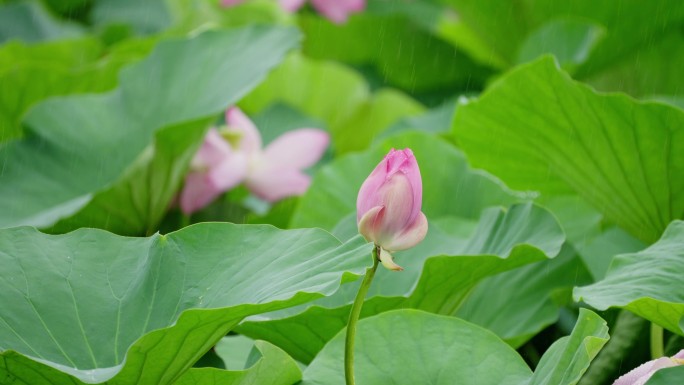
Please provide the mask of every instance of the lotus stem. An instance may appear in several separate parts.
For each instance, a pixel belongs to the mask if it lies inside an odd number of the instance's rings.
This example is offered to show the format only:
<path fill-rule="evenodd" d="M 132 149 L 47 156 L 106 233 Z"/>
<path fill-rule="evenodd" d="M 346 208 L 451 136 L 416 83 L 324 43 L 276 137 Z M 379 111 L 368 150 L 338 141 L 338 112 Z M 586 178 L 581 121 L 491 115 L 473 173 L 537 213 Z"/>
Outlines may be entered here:
<path fill-rule="evenodd" d="M 344 363 L 345 369 L 345 379 L 347 385 L 355 385 L 354 372 L 354 349 L 356 328 L 365 298 L 379 264 L 379 247 L 375 246 L 372 253 L 373 261 L 373 266 L 367 269 L 363 280 L 354 301 L 351 309 L 347 326 L 345 344 L 345 359 Z"/>
<path fill-rule="evenodd" d="M 656 359 L 664 356 L 663 333 L 663 328 L 655 323 L 651 323 L 650 342 L 651 353 L 652 359 Z"/>

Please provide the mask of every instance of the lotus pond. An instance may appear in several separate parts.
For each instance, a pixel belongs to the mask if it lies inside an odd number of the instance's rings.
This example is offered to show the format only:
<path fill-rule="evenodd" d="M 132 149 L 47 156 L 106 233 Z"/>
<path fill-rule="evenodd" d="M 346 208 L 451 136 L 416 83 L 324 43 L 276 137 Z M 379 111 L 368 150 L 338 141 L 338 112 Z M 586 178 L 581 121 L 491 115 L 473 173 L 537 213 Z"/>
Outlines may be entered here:
<path fill-rule="evenodd" d="M 670 385 L 684 385 L 684 2 L 677 0 L 556 1 L 432 0 L 0 0 L 0 384 L 212 385 L 217 384 Z"/>

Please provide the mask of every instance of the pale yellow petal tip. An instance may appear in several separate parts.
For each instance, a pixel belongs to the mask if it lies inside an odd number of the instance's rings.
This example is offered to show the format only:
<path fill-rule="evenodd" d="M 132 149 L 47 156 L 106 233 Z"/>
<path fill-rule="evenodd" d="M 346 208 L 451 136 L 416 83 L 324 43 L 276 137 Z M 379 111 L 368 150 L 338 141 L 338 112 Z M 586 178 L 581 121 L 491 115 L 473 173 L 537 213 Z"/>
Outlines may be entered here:
<path fill-rule="evenodd" d="M 404 269 L 400 266 L 395 263 L 391 254 L 387 251 L 381 248 L 380 251 L 379 259 L 383 266 L 389 270 L 394 271 L 403 271 Z"/>

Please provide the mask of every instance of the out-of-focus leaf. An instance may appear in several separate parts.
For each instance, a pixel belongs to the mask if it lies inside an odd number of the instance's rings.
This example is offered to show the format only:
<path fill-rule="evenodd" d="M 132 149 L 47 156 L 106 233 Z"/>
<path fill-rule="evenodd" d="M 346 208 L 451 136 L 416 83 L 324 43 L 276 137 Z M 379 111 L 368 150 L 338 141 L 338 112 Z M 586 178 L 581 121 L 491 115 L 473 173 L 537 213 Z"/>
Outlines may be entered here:
<path fill-rule="evenodd" d="M 267 80 L 240 102 L 240 106 L 248 113 L 255 114 L 274 104 L 285 104 L 325 123 L 332 136 L 332 144 L 337 154 L 363 149 L 369 145 L 376 134 L 403 118 L 417 115 L 424 110 L 422 105 L 399 91 L 388 89 L 382 89 L 372 94 L 368 85 L 358 73 L 337 63 L 312 60 L 299 55 L 291 55 L 286 61 L 270 74 Z"/>
<path fill-rule="evenodd" d="M 590 77 L 586 81 L 594 87 L 600 90 L 625 92 L 638 97 L 670 97 L 672 102 L 684 96 L 684 90 L 681 85 L 684 81 L 684 75 L 681 70 L 684 66 L 684 31 L 672 31 L 627 56 L 618 63 Z M 682 108 L 682 104 L 678 105 Z"/>
<path fill-rule="evenodd" d="M 204 0 L 164 0 L 172 19 L 172 25 L 163 33 L 166 35 L 183 36 L 208 29 L 241 27 L 258 24 L 268 25 L 295 26 L 296 14 L 285 11 L 277 1 L 267 0 L 254 0 L 244 1 L 239 4 L 227 7 L 222 5 L 220 1 Z"/>
<path fill-rule="evenodd" d="M 681 273 L 684 269 L 684 221 L 674 221 L 666 230 L 661 239 L 646 249 L 636 253 L 619 255 L 614 258 L 604 279 L 592 285 L 576 288 L 574 293 L 576 301 L 583 301 L 600 310 L 604 310 L 610 307 L 621 307 L 660 325 L 677 334 L 684 335 L 684 282 L 681 278 Z"/>
<path fill-rule="evenodd" d="M 544 24 L 528 35 L 519 50 L 517 62 L 522 63 L 530 61 L 546 54 L 553 54 L 564 69 L 571 72 L 587 60 L 599 41 L 605 34 L 604 28 L 600 25 L 580 19 L 555 19 Z"/>
<path fill-rule="evenodd" d="M 426 113 L 413 117 L 408 117 L 401 120 L 387 129 L 383 131 L 375 138 L 375 142 L 377 142 L 406 131 L 421 131 L 436 134 L 445 134 L 449 132 L 455 109 L 455 103 L 452 101 L 443 103 L 442 105 L 425 112 Z"/>
<path fill-rule="evenodd" d="M 0 213 L 0 227 L 28 224 L 47 227 L 86 208 L 80 219 L 66 227 L 85 225 L 103 227 L 128 234 L 151 229 L 166 208 L 187 164 L 189 149 L 198 145 L 209 121 L 238 99 L 265 76 L 266 72 L 280 61 L 285 52 L 297 44 L 297 32 L 292 29 L 276 27 L 254 27 L 236 30 L 205 33 L 191 39 L 161 43 L 148 58 L 121 71 L 118 89 L 105 94 L 54 98 L 35 106 L 25 118 L 26 138 L 0 148 Z M 157 147 L 150 147 L 156 135 L 171 135 L 157 140 Z M 110 214 L 121 217 L 110 223 Z M 112 195 L 103 200 L 99 193 Z"/>
<path fill-rule="evenodd" d="M 362 320 L 358 324 L 355 349 L 355 378 L 358 383 L 369 384 L 460 384 L 497 385 L 501 384 L 522 385 L 532 373 L 518 354 L 491 332 L 459 319 L 435 315 L 413 310 L 397 310 Z M 304 372 L 303 385 L 326 384 L 344 384 L 343 360 L 344 336 L 343 330 L 330 341 Z"/>
<path fill-rule="evenodd" d="M 412 22 L 410 18 L 400 14 L 381 14 L 366 12 L 352 17 L 348 22 L 340 26 L 318 16 L 301 17 L 302 28 L 307 35 L 303 49 L 306 54 L 316 58 L 342 61 L 350 64 L 372 66 L 386 83 L 413 92 L 447 87 L 452 88 L 472 88 L 481 83 L 490 72 L 471 61 L 468 57 L 440 38 Z"/>
<path fill-rule="evenodd" d="M 283 231 L 267 226 L 213 223 L 195 225 L 165 236 L 157 234 L 148 238 L 125 238 L 101 230 L 83 229 L 61 236 L 46 235 L 27 227 L 0 230 L 0 258 L 3 268 L 0 295 L 3 306 L 0 310 L 0 345 L 3 349 L 0 365 L 0 378 L 10 378 L 30 384 L 70 384 L 83 382 L 117 384 L 172 384 L 196 361 L 244 317 L 296 305 L 333 293 L 345 276 L 361 274 L 370 262 L 371 246 L 359 237 L 343 244 L 325 231 L 313 229 Z"/>
<path fill-rule="evenodd" d="M 478 99 L 459 107 L 454 118 L 453 133 L 475 167 L 482 167 L 498 176 L 514 189 L 533 189 L 549 195 L 578 194 L 633 236 L 647 242 L 655 241 L 670 221 L 681 217 L 684 212 L 684 156 L 684 111 L 663 104 L 638 102 L 623 95 L 602 95 L 574 81 L 558 69 L 552 57 L 542 59 L 520 67 L 503 77 Z"/>
<path fill-rule="evenodd" d="M 104 26 L 108 24 L 122 24 L 131 28 L 138 34 L 150 34 L 159 32 L 170 26 L 172 20 L 170 10 L 166 1 L 158 0 L 98 0 L 94 2 L 91 16 L 92 20 L 95 25 Z"/>
<path fill-rule="evenodd" d="M 360 185 L 391 148 L 411 148 L 421 169 L 424 195 L 431 198 L 424 200 L 422 209 L 428 218 L 452 215 L 467 218 L 477 218 L 485 207 L 496 205 L 507 205 L 529 197 L 523 194 L 512 192 L 492 176 L 477 170 L 470 169 L 464 156 L 459 150 L 442 139 L 423 133 L 409 132 L 385 140 L 371 149 L 359 154 L 351 154 L 335 160 L 317 173 L 309 190 L 300 200 L 299 206 L 293 215 L 291 227 L 320 227 L 331 230 L 340 220 L 356 210 L 356 199 Z"/>
<path fill-rule="evenodd" d="M 528 384 L 529 385 L 544 385 L 548 384 L 567 385 L 575 385 L 587 369 L 590 363 L 609 339 L 608 328 L 605 321 L 593 312 L 581 308 L 578 320 L 571 334 L 556 341 L 544 354 Z"/>
<path fill-rule="evenodd" d="M 120 49 L 114 48 L 108 51 L 95 39 L 81 39 L 28 45 L 21 42 L 10 42 L 0 47 L 0 143 L 21 136 L 20 122 L 27 110 L 37 102 L 49 97 L 88 92 L 101 92 L 114 88 L 116 84 L 118 71 L 123 65 L 128 64 L 147 53 L 147 44 L 143 41 L 133 49 L 130 43 Z"/>
<path fill-rule="evenodd" d="M 12 39 L 16 39 L 31 43 L 43 41 L 76 38 L 84 35 L 83 28 L 76 24 L 60 20 L 51 15 L 39 1 L 26 1 L 24 2 L 16 2 L 0 5 L 0 44 Z"/>
<path fill-rule="evenodd" d="M 424 106 L 402 93 L 389 89 L 383 89 L 374 93 L 372 97 L 359 106 L 349 118 L 345 120 L 344 124 L 331 133 L 335 140 L 334 144 L 338 154 L 357 151 L 366 149 L 376 136 L 387 127 L 403 118 L 418 115 L 424 111 Z"/>
<path fill-rule="evenodd" d="M 430 227 L 426 239 L 413 249 L 395 253 L 396 261 L 406 269 L 400 273 L 379 269 L 369 291 L 362 317 L 368 316 L 395 308 L 410 307 L 450 315 L 458 311 L 469 294 L 477 284 L 487 277 L 555 256 L 559 251 L 564 241 L 562 231 L 552 215 L 542 208 L 529 204 L 513 205 L 507 212 L 494 207 L 484 212 L 476 229 L 467 222 L 448 220 L 433 220 L 428 216 Z M 289 309 L 278 314 L 271 314 L 247 321 L 238 328 L 239 332 L 254 338 L 267 340 L 277 344 L 298 360 L 308 363 L 331 337 L 345 325 L 351 303 L 359 283 L 345 285 L 334 295 L 316 302 L 314 307 Z M 463 232 L 459 227 L 465 227 L 469 235 L 459 239 Z"/>
<path fill-rule="evenodd" d="M 672 31 L 678 31 L 684 18 L 684 3 L 678 0 L 657 0 L 646 3 L 640 1 L 622 0 L 598 3 L 592 0 L 580 0 L 565 2 L 560 2 L 553 0 L 536 0 L 521 2 L 502 2 L 495 0 L 439 0 L 453 7 L 455 22 L 450 23 L 453 31 L 447 35 L 461 48 L 465 50 L 480 62 L 500 68 L 513 64 L 520 48 L 533 31 L 554 20 L 563 19 L 581 20 L 604 28 L 606 32 L 604 38 L 597 42 L 589 57 L 577 70 L 576 75 L 580 78 L 586 78 L 618 63 L 627 56 L 650 46 Z M 564 45 L 571 46 L 571 40 L 563 40 L 547 37 L 549 41 L 557 41 L 559 45 L 547 46 L 548 53 L 558 52 Z"/>
<path fill-rule="evenodd" d="M 300 55 L 292 54 L 269 75 L 266 80 L 252 91 L 248 96 L 241 100 L 240 105 L 246 113 L 255 114 L 275 103 L 284 103 L 313 117 L 324 121 L 329 127 L 338 126 L 362 103 L 369 97 L 370 93 L 369 89 L 362 77 L 355 72 L 337 63 L 329 62 L 320 62 L 308 59 Z M 319 87 L 324 83 L 326 87 Z M 334 94 L 334 98 L 329 97 Z"/>
<path fill-rule="evenodd" d="M 190 368 L 173 385 L 194 385 L 198 384 L 209 385 L 239 385 L 258 384 L 281 385 L 292 385 L 301 380 L 302 374 L 296 362 L 279 348 L 264 341 L 256 341 L 254 345 L 261 355 L 255 364 L 244 370 L 232 371 L 215 368 Z"/>

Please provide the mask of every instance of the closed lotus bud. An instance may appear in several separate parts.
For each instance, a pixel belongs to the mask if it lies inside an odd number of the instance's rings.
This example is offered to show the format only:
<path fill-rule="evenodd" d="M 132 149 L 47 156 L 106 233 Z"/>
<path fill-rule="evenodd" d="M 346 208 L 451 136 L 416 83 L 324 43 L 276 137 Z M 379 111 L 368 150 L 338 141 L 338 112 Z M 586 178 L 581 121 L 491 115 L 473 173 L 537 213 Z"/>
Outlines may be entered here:
<path fill-rule="evenodd" d="M 357 222 L 360 234 L 367 240 L 373 242 L 380 248 L 379 257 L 384 266 L 391 270 L 403 270 L 393 262 L 391 252 L 403 250 L 413 247 L 423 240 L 427 232 L 428 224 L 425 215 L 421 212 L 422 196 L 422 184 L 420 172 L 417 162 L 410 149 L 398 150 L 392 149 L 363 183 L 360 189 L 357 200 Z"/>

